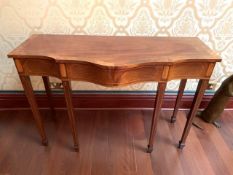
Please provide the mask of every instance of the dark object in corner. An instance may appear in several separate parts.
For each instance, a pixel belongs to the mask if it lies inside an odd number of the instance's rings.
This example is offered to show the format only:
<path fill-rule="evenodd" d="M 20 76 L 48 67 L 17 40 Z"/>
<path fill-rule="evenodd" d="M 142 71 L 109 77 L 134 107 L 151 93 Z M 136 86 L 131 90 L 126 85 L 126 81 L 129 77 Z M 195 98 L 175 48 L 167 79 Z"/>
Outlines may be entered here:
<path fill-rule="evenodd" d="M 219 89 L 215 92 L 215 94 L 208 105 L 206 109 L 201 113 L 200 117 L 205 121 L 209 123 L 213 123 L 216 127 L 220 128 L 221 127 L 217 120 L 221 115 L 225 107 L 227 102 L 228 102 L 230 97 L 233 97 L 233 75 L 231 75 L 231 76 L 224 80 L 221 85 Z"/>

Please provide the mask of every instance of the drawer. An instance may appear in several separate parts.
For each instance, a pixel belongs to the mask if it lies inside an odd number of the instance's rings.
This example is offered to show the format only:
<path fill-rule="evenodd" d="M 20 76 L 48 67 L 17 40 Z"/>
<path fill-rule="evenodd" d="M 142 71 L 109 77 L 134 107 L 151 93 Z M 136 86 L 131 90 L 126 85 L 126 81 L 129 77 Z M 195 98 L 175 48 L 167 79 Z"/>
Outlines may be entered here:
<path fill-rule="evenodd" d="M 133 83 L 143 82 L 148 81 L 160 81 L 161 79 L 162 74 L 163 70 L 163 66 L 161 65 L 156 66 L 152 65 L 146 65 L 134 67 L 109 67 L 101 66 L 90 63 L 79 63 L 77 64 L 66 64 L 67 72 L 68 79 L 83 81 L 86 81 L 106 86 L 116 86 L 127 85 Z"/>

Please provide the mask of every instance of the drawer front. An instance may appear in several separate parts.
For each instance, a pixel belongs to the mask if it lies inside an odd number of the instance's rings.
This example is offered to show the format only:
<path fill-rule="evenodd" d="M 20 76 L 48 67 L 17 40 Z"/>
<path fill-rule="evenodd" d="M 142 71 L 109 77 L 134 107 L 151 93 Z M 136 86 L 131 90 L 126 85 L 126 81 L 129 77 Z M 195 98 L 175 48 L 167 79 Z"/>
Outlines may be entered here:
<path fill-rule="evenodd" d="M 150 81 L 160 81 L 161 79 L 162 74 L 163 70 L 163 66 L 143 66 L 122 68 L 112 67 L 106 67 L 100 66 L 93 64 L 89 64 L 82 63 L 78 64 L 66 64 L 67 74 L 68 78 L 71 79 L 75 80 L 86 81 L 106 86 L 117 86 L 124 85 L 141 82 Z"/>
<path fill-rule="evenodd" d="M 24 72 L 24 74 L 31 75 L 44 75 L 57 77 L 59 78 L 60 76 L 58 64 L 51 60 L 25 60 L 27 59 L 20 61 L 22 65 Z"/>
<path fill-rule="evenodd" d="M 207 74 L 207 72 L 209 68 L 210 63 L 179 63 L 172 65 L 170 68 L 168 78 L 169 80 L 176 79 L 183 79 L 181 78 L 188 79 L 203 79 L 210 77 Z"/>

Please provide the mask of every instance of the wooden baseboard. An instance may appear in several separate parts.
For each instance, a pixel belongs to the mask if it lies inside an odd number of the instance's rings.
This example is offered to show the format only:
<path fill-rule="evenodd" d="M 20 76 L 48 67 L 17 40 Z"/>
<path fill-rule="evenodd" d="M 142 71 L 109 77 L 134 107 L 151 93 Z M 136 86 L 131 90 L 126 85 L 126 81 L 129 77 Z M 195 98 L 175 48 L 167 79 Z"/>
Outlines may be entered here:
<path fill-rule="evenodd" d="M 155 98 L 155 94 L 138 93 L 128 94 L 108 94 L 100 93 L 73 93 L 73 98 L 74 108 L 153 108 Z M 28 108 L 30 107 L 25 96 L 23 92 L 18 93 L 0 93 L 0 109 Z M 63 94 L 59 93 L 55 93 L 53 96 L 53 104 L 55 108 L 65 108 L 65 103 Z M 176 95 L 174 94 L 166 94 L 164 99 L 163 108 L 173 108 L 175 103 Z M 43 93 L 38 93 L 40 94 L 36 94 L 37 101 L 40 108 L 47 108 L 48 106 L 47 96 Z M 180 108 L 186 109 L 190 108 L 193 99 L 193 95 L 184 95 L 182 99 L 181 106 Z M 207 106 L 213 95 L 205 95 L 201 103 L 200 108 L 204 108 Z M 233 108 L 233 99 L 231 99 L 225 108 Z"/>

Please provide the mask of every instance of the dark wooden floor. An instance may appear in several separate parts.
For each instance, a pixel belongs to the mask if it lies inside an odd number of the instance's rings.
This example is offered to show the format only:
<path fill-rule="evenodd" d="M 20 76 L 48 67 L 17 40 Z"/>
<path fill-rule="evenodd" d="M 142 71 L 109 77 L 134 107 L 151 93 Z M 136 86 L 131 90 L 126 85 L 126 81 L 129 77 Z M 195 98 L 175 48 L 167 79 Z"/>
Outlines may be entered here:
<path fill-rule="evenodd" d="M 149 131 L 152 111 L 142 110 L 138 110 L 104 111 L 91 110 L 87 111 L 76 111 L 79 129 L 80 153 L 77 153 L 72 150 L 72 140 L 69 125 L 65 111 L 57 111 L 56 117 L 52 118 L 49 111 L 42 111 L 49 140 L 49 147 L 40 146 L 39 137 L 32 118 L 30 111 L 0 111 L 0 175 L 58 175 L 63 174 L 70 175 L 72 174 L 83 175 L 149 175 L 154 174 L 163 175 L 190 175 L 211 174 L 222 175 L 233 174 L 233 112 L 229 111 L 225 111 L 222 117 L 222 128 L 218 129 L 211 125 L 200 122 L 205 129 L 204 131 L 193 127 L 188 138 L 186 146 L 182 151 L 176 148 L 179 139 L 184 125 L 186 112 L 183 111 L 179 112 L 177 123 L 171 125 L 168 121 L 172 111 L 163 111 L 160 118 L 158 132 L 156 138 L 155 148 L 152 154 L 145 153 Z"/>

